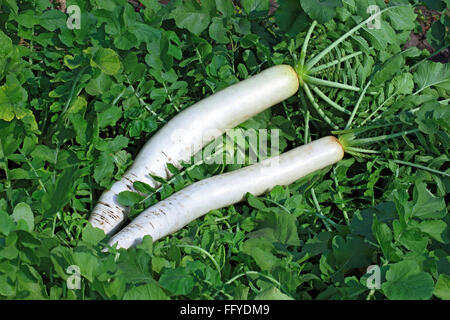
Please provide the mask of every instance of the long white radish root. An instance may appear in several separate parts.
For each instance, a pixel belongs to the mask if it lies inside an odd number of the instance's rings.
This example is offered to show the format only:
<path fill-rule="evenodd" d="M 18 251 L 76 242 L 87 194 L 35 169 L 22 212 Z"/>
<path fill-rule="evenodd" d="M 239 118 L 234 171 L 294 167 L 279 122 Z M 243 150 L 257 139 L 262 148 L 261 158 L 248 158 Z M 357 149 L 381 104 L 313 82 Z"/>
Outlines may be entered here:
<path fill-rule="evenodd" d="M 265 70 L 254 76 L 220 91 L 196 103 L 175 116 L 146 143 L 139 153 L 130 169 L 126 172 L 121 180 L 114 183 L 111 188 L 102 194 L 89 219 L 92 225 L 103 230 L 108 234 L 116 232 L 126 218 L 128 209 L 117 202 L 117 196 L 120 192 L 128 190 L 134 191 L 133 186 L 134 181 L 141 181 L 155 188 L 159 185 L 149 174 L 167 179 L 172 177 L 165 164 L 169 163 L 180 168 L 180 161 L 187 161 L 205 145 L 223 134 L 226 130 L 234 127 L 270 107 L 288 98 L 297 92 L 299 85 L 298 75 L 293 68 L 287 65 L 278 65 Z"/>
<path fill-rule="evenodd" d="M 340 161 L 344 155 L 344 150 L 338 139 L 332 136 L 327 136 L 282 154 L 238 170 L 216 176 L 194 183 L 144 211 L 127 226 L 110 239 L 109 245 L 117 243 L 120 248 L 128 248 L 141 242 L 144 235 L 151 235 L 154 241 L 175 232 L 194 220 L 210 211 L 231 205 L 243 200 L 247 192 L 257 196 L 267 192 L 277 185 L 288 185 L 302 177 Z"/>

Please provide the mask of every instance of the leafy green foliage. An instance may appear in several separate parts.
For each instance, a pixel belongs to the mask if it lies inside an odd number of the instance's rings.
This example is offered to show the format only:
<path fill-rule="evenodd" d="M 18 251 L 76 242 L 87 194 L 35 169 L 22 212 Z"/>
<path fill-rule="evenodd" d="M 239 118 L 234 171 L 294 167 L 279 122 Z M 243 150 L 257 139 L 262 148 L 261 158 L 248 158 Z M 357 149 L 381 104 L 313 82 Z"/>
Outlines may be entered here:
<path fill-rule="evenodd" d="M 278 186 L 260 198 L 249 194 L 244 202 L 209 213 L 172 235 L 154 243 L 148 236 L 135 249 L 103 251 L 109 237 L 86 222 L 102 191 L 122 176 L 143 144 L 176 114 L 202 98 L 278 63 L 296 65 L 311 20 L 319 20 L 308 47 L 308 57 L 315 55 L 367 17 L 367 5 L 376 4 L 385 9 L 384 1 L 279 0 L 276 15 L 268 16 L 269 0 L 222 1 L 172 1 L 166 6 L 154 0 L 144 0 L 141 11 L 124 1 L 94 1 L 81 3 L 81 29 L 69 29 L 66 24 L 67 15 L 53 8 L 49 1 L 20 2 L 2 1 L 0 13 L 3 23 L 0 38 L 0 299 L 437 299 L 449 299 L 450 262 L 447 194 L 449 189 L 449 67 L 426 60 L 429 54 L 416 48 L 402 49 L 415 25 L 416 14 L 411 6 L 400 7 L 383 13 L 381 30 L 362 28 L 326 55 L 320 63 L 339 62 L 316 73 L 317 78 L 362 87 L 371 81 L 353 120 L 353 128 L 370 124 L 384 124 L 366 133 L 369 138 L 415 127 L 418 133 L 374 144 L 379 155 L 364 160 L 347 157 L 332 167 L 303 178 L 288 187 Z M 280 129 L 280 152 L 331 133 L 329 123 L 299 94 L 239 125 L 240 129 Z M 250 164 L 247 156 L 244 164 L 183 164 L 183 168 L 167 167 L 175 176 L 156 190 L 138 181 L 133 185 L 137 192 L 120 193 L 118 202 L 130 207 L 130 217 L 195 181 Z M 325 87 L 324 94 L 351 113 L 361 93 Z M 345 128 L 349 115 L 332 108 L 324 99 L 316 99 L 319 109 L 340 128 Z M 381 288 L 369 290 L 367 268 L 372 265 L 380 267 Z M 431 43 L 441 45 L 448 40 L 439 24 L 430 30 Z M 70 266 L 80 266 L 80 289 L 69 288 Z M 440 11 L 448 1 L 423 1 L 431 7 L 437 3 Z M 449 17 L 441 16 L 439 23 L 446 25 Z M 346 61 L 339 60 L 353 53 L 358 55 Z M 245 151 L 255 147 L 246 139 Z"/>
<path fill-rule="evenodd" d="M 308 15 L 311 19 L 316 20 L 320 23 L 325 23 L 329 21 L 336 16 L 336 8 L 342 6 L 342 1 L 338 0 L 301 0 L 300 2 L 303 9 Z"/>
<path fill-rule="evenodd" d="M 391 265 L 386 274 L 386 281 L 382 287 L 383 291 L 389 299 L 396 300 L 409 299 L 414 300 L 429 299 L 432 295 L 434 283 L 430 274 L 425 272 L 421 272 L 416 262 L 407 260 Z"/>

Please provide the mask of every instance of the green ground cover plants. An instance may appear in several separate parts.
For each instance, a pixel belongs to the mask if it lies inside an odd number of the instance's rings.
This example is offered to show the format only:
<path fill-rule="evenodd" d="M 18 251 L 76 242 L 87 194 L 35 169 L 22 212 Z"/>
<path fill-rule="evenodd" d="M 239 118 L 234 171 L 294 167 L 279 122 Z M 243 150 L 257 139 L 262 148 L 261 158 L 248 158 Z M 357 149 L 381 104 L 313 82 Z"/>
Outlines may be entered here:
<path fill-rule="evenodd" d="M 140 5 L 122 0 L 65 1 L 67 8 L 75 4 L 80 10 L 80 29 L 69 29 L 67 22 L 71 15 L 47 0 L 0 0 L 0 299 L 434 299 L 450 299 L 450 240 L 447 195 L 450 188 L 449 148 L 450 144 L 450 64 L 430 61 L 431 52 L 404 45 L 418 26 L 418 4 L 433 10 L 440 16 L 425 37 L 437 52 L 449 47 L 449 1 L 313 0 L 279 0 L 277 10 L 269 16 L 270 0 L 202 0 L 172 0 L 167 4 L 145 0 Z M 100 194 L 124 174 L 145 142 L 176 114 L 203 98 L 276 64 L 290 64 L 304 74 L 304 84 L 296 95 L 240 125 L 240 129 L 279 129 L 281 152 L 330 134 L 345 136 L 350 141 L 357 134 L 360 142 L 337 164 L 259 197 L 248 194 L 245 202 L 211 212 L 172 235 L 153 243 L 149 236 L 137 248 L 102 251 L 108 240 L 101 230 L 93 228 L 87 220 Z M 130 217 L 192 183 L 248 164 L 199 164 L 168 168 L 175 176 L 155 190 L 137 184 L 140 193 L 123 193 L 119 201 L 131 207 Z M 382 11 L 379 29 L 367 27 L 368 7 L 376 4 Z M 368 287 L 368 266 L 379 266 L 380 287 Z M 68 287 L 71 266 L 80 266 L 80 289 Z"/>

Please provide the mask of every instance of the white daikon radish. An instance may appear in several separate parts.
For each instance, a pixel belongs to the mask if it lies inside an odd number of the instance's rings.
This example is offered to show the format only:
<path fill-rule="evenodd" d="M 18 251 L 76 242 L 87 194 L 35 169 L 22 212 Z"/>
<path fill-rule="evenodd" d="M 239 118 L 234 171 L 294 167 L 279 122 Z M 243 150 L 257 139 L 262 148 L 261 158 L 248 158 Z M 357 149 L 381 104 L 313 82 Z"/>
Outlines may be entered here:
<path fill-rule="evenodd" d="M 150 175 L 158 176 L 167 179 L 172 175 L 167 169 L 167 162 L 180 169 L 180 161 L 189 161 L 194 154 L 201 150 L 203 146 L 223 134 L 226 130 L 234 127 L 270 107 L 288 98 L 296 93 L 299 87 L 299 81 L 296 71 L 288 65 L 276 65 L 258 74 L 213 94 L 189 107 L 175 116 L 146 143 L 139 153 L 130 169 L 126 172 L 121 180 L 114 183 L 111 188 L 102 194 L 89 219 L 93 226 L 104 230 L 106 234 L 114 234 L 126 219 L 128 208 L 121 205 L 117 202 L 117 196 L 120 192 L 128 190 L 134 191 L 133 185 L 134 181 L 141 181 L 153 187 L 160 185 Z"/>
<path fill-rule="evenodd" d="M 117 243 L 119 248 L 128 248 L 141 242 L 145 235 L 150 235 L 154 241 L 177 231 L 196 219 L 210 211 L 228 206 L 244 200 L 247 192 L 257 196 L 267 192 L 277 185 L 289 185 L 302 177 L 340 161 L 344 155 L 344 150 L 338 139 L 333 136 L 327 136 L 274 157 L 262 161 L 256 164 L 227 173 L 211 177 L 193 184 L 176 193 L 145 210 L 128 225 L 110 239 L 109 245 Z"/>

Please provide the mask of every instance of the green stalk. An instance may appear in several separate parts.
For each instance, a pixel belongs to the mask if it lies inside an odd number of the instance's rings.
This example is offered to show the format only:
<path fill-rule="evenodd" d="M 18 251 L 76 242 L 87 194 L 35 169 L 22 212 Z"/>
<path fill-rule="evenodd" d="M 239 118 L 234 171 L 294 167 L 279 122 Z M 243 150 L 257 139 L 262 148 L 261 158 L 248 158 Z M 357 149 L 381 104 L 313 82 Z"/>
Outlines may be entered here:
<path fill-rule="evenodd" d="M 120 94 L 116 97 L 112 103 L 112 105 L 115 105 L 120 99 L 123 95 L 125 93 L 126 89 L 123 89 Z"/>
<path fill-rule="evenodd" d="M 354 91 L 359 91 L 360 89 L 361 88 L 349 85 L 331 81 L 321 79 L 306 75 L 304 75 L 303 78 L 305 82 L 316 85 L 320 85 L 342 89 Z"/>
<path fill-rule="evenodd" d="M 405 135 L 415 133 L 419 131 L 418 129 L 411 129 L 413 130 L 408 130 L 392 134 L 379 136 L 376 137 L 366 138 L 357 139 L 353 140 L 349 146 L 353 147 L 355 146 L 359 146 L 371 143 L 378 142 L 386 140 Z"/>
<path fill-rule="evenodd" d="M 301 109 L 304 110 L 306 109 L 305 119 L 304 140 L 304 144 L 306 144 L 308 143 L 309 131 L 309 127 L 310 113 L 308 107 L 307 109 L 307 104 L 303 94 L 300 94 L 300 98 L 302 103 L 304 106 L 305 107 Z"/>
<path fill-rule="evenodd" d="M 367 153 L 376 154 L 380 153 L 379 151 L 368 149 L 355 147 L 349 146 L 346 149 L 346 151 L 350 151 L 360 153 Z"/>
<path fill-rule="evenodd" d="M 353 110 L 345 128 L 345 129 L 349 129 L 352 123 L 358 109 L 364 97 L 367 90 L 371 83 L 371 81 L 369 81 L 362 91 L 358 100 Z"/>
<path fill-rule="evenodd" d="M 200 247 L 191 245 L 178 244 L 177 247 L 184 247 L 192 249 L 197 250 L 203 253 L 211 260 L 218 271 L 220 276 L 221 272 L 220 267 L 219 265 L 212 255 L 207 251 Z"/>
<path fill-rule="evenodd" d="M 9 177 L 8 160 L 6 156 L 5 158 L 2 140 L 0 137 L 0 154 L 1 158 L 0 159 L 3 161 L 0 161 L 0 169 L 4 169 L 6 178 L 6 181 L 4 181 L 4 184 L 6 188 L 5 193 L 6 191 L 7 201 L 10 202 L 11 206 L 14 207 L 13 203 L 12 194 L 13 189 L 11 187 L 11 181 Z"/>
<path fill-rule="evenodd" d="M 71 88 L 68 99 L 67 100 L 64 108 L 61 114 L 62 115 L 64 115 L 68 109 L 72 100 L 74 91 L 77 84 L 81 76 L 88 67 L 87 65 L 80 70 L 76 76 Z"/>
<path fill-rule="evenodd" d="M 304 89 L 307 96 L 313 106 L 318 113 L 323 119 L 326 123 L 330 125 L 332 128 L 337 130 L 338 128 L 338 126 L 332 122 L 332 121 L 323 111 L 320 107 L 315 101 L 313 96 L 310 90 L 308 85 L 305 82 L 304 87 Z"/>
<path fill-rule="evenodd" d="M 311 193 L 314 205 L 315 206 L 317 211 L 318 211 L 318 216 L 322 219 L 327 230 L 331 232 L 332 231 L 327 220 L 328 218 L 324 216 L 322 212 L 319 204 L 315 194 L 314 188 L 311 188 Z"/>
<path fill-rule="evenodd" d="M 349 115 L 351 114 L 350 111 L 347 110 L 342 107 L 332 100 L 321 91 L 318 87 L 314 86 L 312 86 L 312 90 L 321 98 L 331 106 L 337 110 L 344 113 Z"/>
<path fill-rule="evenodd" d="M 363 153 L 351 151 L 346 148 L 345 152 L 351 155 L 356 158 L 356 157 L 368 159 L 372 159 L 373 157 Z"/>
<path fill-rule="evenodd" d="M 134 94 L 141 104 L 153 115 L 160 121 L 163 123 L 166 123 L 167 121 L 161 117 L 154 111 L 148 105 L 139 95 L 136 90 L 131 83 L 131 82 L 126 74 L 125 76 L 129 84 L 131 89 L 132 89 Z"/>
<path fill-rule="evenodd" d="M 305 59 L 307 51 L 308 44 L 311 37 L 312 33 L 314 29 L 317 24 L 317 21 L 314 20 L 311 25 L 308 31 L 303 44 L 301 51 L 300 59 L 300 63 L 299 66 L 304 66 Z"/>
<path fill-rule="evenodd" d="M 284 206 L 275 201 L 268 198 L 262 198 L 265 200 L 271 203 L 276 205 L 286 212 L 287 213 L 291 214 L 291 212 Z"/>
<path fill-rule="evenodd" d="M 246 271 L 234 277 L 226 282 L 226 284 L 230 284 L 241 277 L 246 275 L 250 275 L 252 274 L 261 276 L 269 280 L 275 284 L 279 287 L 281 287 L 281 284 L 276 280 L 266 275 L 256 271 Z"/>
<path fill-rule="evenodd" d="M 416 95 L 422 91 L 432 86 L 440 84 L 448 81 L 448 79 L 447 79 L 434 83 L 430 84 L 418 90 L 411 95 Z"/>
<path fill-rule="evenodd" d="M 314 74 L 318 72 L 333 66 L 342 62 L 344 62 L 346 61 L 362 54 L 362 51 L 358 51 L 356 52 L 351 54 L 343 57 L 339 59 L 334 60 L 325 64 L 313 68 L 307 73 L 311 74 Z"/>
<path fill-rule="evenodd" d="M 378 107 L 361 123 L 361 127 L 362 126 L 374 116 L 386 103 L 398 93 L 398 90 L 391 95 Z M 373 120 L 375 120 L 379 118 L 384 111 L 378 116 L 378 117 Z"/>
<path fill-rule="evenodd" d="M 424 166 L 410 162 L 406 161 L 391 159 L 382 158 L 385 160 L 390 161 L 392 161 L 398 164 L 405 165 L 413 167 L 427 171 L 437 174 L 442 175 L 446 177 L 450 177 L 450 174 L 449 174 L 445 172 L 434 169 Z"/>
<path fill-rule="evenodd" d="M 409 73 L 410 72 L 424 62 L 427 61 L 438 54 L 443 50 L 447 48 L 448 47 L 444 46 L 440 49 L 435 51 L 434 53 L 418 62 L 409 69 Z"/>
<path fill-rule="evenodd" d="M 357 25 L 349 31 L 335 41 L 329 46 L 321 52 L 316 56 L 306 63 L 306 69 L 309 70 L 315 65 L 327 54 L 342 42 L 357 31 L 366 25 L 367 22 L 371 21 L 383 13 L 396 7 L 388 7 L 372 15 L 368 18 Z"/>
<path fill-rule="evenodd" d="M 35 168 L 32 163 L 24 153 L 19 149 L 20 154 L 23 156 L 27 164 L 29 165 L 42 188 L 44 192 L 48 192 L 47 191 L 44 184 L 40 178 Z"/>
<path fill-rule="evenodd" d="M 309 110 L 306 111 L 305 124 L 305 129 L 304 136 L 305 144 L 308 143 L 309 135 L 309 126 L 310 114 Z"/>
<path fill-rule="evenodd" d="M 342 202 L 342 207 L 341 209 L 344 216 L 345 221 L 348 227 L 351 223 L 347 212 L 345 208 L 344 199 L 341 191 L 339 191 L 339 187 L 338 180 L 336 176 L 336 167 L 337 166 L 333 165 L 333 179 L 336 185 L 336 190 L 338 194 L 339 198 Z"/>
<path fill-rule="evenodd" d="M 339 135 L 351 133 L 356 134 L 365 132 L 371 130 L 383 127 L 396 126 L 394 125 L 404 124 L 401 122 L 395 122 L 393 123 L 389 123 L 374 125 L 365 127 L 361 127 L 353 129 L 337 130 L 331 132 L 332 134 Z"/>

